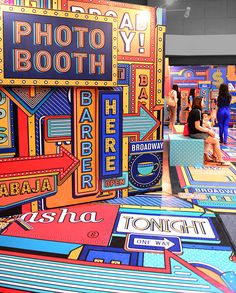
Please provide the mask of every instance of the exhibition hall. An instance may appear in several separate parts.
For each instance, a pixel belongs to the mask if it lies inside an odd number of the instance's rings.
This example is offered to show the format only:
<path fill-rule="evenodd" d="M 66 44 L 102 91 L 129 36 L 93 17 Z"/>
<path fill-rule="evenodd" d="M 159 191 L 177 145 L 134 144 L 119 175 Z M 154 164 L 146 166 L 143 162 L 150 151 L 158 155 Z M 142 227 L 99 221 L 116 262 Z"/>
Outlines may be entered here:
<path fill-rule="evenodd" d="M 236 38 L 236 0 L 132 0 L 124 1 L 88 0 L 0 0 L 0 293 L 96 293 L 199 293 L 236 293 Z"/>

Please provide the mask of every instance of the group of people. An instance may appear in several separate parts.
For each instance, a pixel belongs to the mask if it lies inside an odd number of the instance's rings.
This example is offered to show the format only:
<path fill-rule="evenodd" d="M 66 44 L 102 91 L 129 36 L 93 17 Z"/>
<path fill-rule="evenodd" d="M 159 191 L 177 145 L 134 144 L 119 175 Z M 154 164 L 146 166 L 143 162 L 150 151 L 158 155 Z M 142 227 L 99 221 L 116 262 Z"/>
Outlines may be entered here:
<path fill-rule="evenodd" d="M 204 100 L 201 96 L 195 96 L 195 89 L 191 89 L 189 94 L 188 101 L 188 106 L 189 112 L 188 119 L 189 137 L 196 139 L 204 139 L 205 145 L 204 154 L 204 158 L 205 162 L 214 162 L 219 165 L 228 165 L 222 158 L 222 154 L 220 148 L 220 144 L 227 144 L 229 121 L 230 123 L 230 105 L 232 97 L 229 93 L 228 86 L 227 84 L 221 84 L 219 90 L 217 101 L 217 118 L 219 129 L 219 135 L 220 141 L 217 139 L 214 131 L 209 123 L 212 114 L 208 111 L 203 111 L 204 107 L 205 107 Z M 169 123 L 169 127 L 172 131 L 174 125 L 177 117 L 177 123 L 179 120 L 180 105 L 181 96 L 178 85 L 173 85 L 172 90 L 169 95 L 167 102 L 169 106 L 169 114 L 170 118 Z M 213 152 L 211 156 L 209 156 L 209 146 L 212 145 Z M 170 99 L 174 100 L 174 103 L 171 104 Z"/>

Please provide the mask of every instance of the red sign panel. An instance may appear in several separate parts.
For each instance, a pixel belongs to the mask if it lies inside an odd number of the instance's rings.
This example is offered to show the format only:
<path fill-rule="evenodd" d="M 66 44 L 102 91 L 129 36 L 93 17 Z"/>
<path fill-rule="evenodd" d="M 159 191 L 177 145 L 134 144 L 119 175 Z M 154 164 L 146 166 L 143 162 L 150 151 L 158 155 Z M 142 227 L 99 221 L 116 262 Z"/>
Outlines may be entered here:
<path fill-rule="evenodd" d="M 4 231 L 4 235 L 9 236 L 14 236 L 37 239 L 73 243 L 95 245 L 99 245 L 103 246 L 108 245 L 118 211 L 119 207 L 118 205 L 112 205 L 106 206 L 98 204 L 89 204 L 91 205 L 76 206 L 37 212 L 30 212 L 21 216 L 21 220 L 26 221 L 27 230 L 19 225 L 15 221 Z M 60 231 L 57 233 L 54 231 Z M 75 233 L 72 231 L 78 231 Z"/>

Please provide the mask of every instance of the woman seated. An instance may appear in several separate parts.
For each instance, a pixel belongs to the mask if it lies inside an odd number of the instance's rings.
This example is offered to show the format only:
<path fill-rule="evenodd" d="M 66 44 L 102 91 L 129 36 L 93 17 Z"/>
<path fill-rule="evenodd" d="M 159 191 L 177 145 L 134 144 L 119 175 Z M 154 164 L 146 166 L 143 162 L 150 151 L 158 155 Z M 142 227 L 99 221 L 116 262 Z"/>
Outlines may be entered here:
<path fill-rule="evenodd" d="M 205 144 L 204 151 L 204 161 L 207 162 L 211 162 L 213 161 L 208 155 L 209 144 L 211 144 L 213 148 L 213 154 L 212 156 L 217 165 L 221 165 L 222 166 L 227 165 L 229 164 L 222 160 L 222 155 L 219 142 L 217 138 L 215 136 L 215 132 L 211 129 L 205 127 L 202 123 L 202 108 L 205 106 L 203 98 L 200 96 L 198 96 L 194 98 L 193 102 L 192 109 L 189 113 L 188 120 L 188 122 L 190 137 L 196 139 L 204 139 Z"/>

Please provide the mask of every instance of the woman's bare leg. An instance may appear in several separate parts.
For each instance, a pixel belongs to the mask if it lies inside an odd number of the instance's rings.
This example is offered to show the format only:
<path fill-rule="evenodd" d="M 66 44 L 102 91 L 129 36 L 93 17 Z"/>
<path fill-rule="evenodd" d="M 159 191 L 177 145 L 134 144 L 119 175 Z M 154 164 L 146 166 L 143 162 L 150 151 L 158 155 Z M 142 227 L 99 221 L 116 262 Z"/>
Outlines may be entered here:
<path fill-rule="evenodd" d="M 208 154 L 210 145 L 209 143 L 204 142 L 204 153 Z"/>
<path fill-rule="evenodd" d="M 175 117 L 175 108 L 174 107 L 170 107 L 169 112 L 169 118 L 170 116 L 169 125 L 169 129 L 172 130 L 173 130 L 174 121 Z"/>
<path fill-rule="evenodd" d="M 217 157 L 217 161 L 221 162 L 222 160 L 222 155 L 219 142 L 218 139 L 210 136 L 205 140 L 205 144 L 206 143 L 212 144 L 213 148 L 213 155 Z"/>

